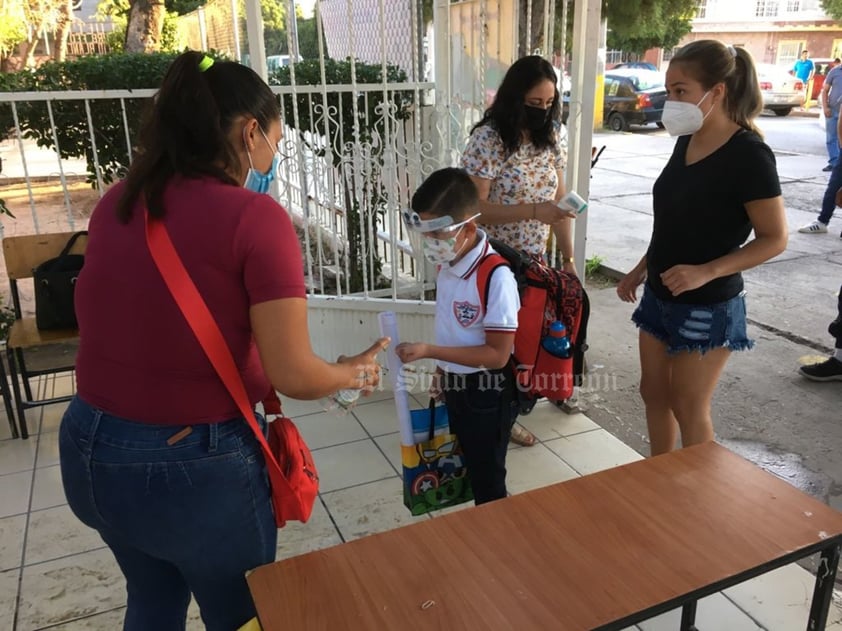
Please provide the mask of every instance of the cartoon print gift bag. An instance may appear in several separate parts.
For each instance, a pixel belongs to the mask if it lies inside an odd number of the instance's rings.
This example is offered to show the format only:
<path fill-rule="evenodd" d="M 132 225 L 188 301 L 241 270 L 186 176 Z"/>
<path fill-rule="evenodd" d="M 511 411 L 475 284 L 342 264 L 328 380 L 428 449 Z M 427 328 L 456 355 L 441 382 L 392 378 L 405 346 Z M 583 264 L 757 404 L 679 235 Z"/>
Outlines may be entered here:
<path fill-rule="evenodd" d="M 400 341 L 396 313 L 387 310 L 378 315 L 381 336 L 391 338 L 391 344 L 386 351 L 387 373 L 393 388 L 400 439 L 403 470 L 403 486 L 404 502 L 414 516 L 472 500 L 473 496 L 462 454 L 455 435 L 451 434 L 446 409 L 443 405 L 437 406 L 432 399 L 428 408 L 421 410 L 410 410 L 409 387 L 404 374 L 404 366 L 394 350 Z"/>
<path fill-rule="evenodd" d="M 413 445 L 401 445 L 403 473 L 404 502 L 414 516 L 474 500 L 466 466 L 456 435 L 450 433 L 446 406 L 436 404 L 432 398 L 427 409 L 410 411 L 415 437 L 426 428 L 427 435 Z"/>

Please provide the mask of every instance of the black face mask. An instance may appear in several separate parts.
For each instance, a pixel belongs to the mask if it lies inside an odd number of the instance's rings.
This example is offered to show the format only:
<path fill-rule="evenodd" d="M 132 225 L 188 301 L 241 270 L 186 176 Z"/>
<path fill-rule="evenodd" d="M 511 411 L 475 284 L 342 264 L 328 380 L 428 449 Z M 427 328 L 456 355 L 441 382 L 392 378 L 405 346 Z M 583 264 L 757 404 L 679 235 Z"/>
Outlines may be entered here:
<path fill-rule="evenodd" d="M 524 105 L 524 108 L 527 128 L 532 131 L 537 131 L 544 127 L 550 116 L 551 112 L 551 108 L 545 109 L 538 107 L 528 105 Z"/>

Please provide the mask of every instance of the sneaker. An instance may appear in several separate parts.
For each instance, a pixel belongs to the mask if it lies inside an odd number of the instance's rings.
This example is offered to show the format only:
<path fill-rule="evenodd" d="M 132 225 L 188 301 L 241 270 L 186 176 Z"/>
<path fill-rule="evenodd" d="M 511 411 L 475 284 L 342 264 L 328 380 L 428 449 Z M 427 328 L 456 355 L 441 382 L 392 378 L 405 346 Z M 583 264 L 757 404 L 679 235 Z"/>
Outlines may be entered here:
<path fill-rule="evenodd" d="M 829 164 L 822 169 L 823 172 L 831 172 L 834 168 L 834 166 Z"/>
<path fill-rule="evenodd" d="M 801 375 L 813 381 L 823 382 L 832 381 L 842 381 L 842 363 L 834 357 L 830 357 L 826 361 L 819 363 L 800 367 L 799 371 Z"/>
<path fill-rule="evenodd" d="M 823 233 L 828 233 L 828 225 L 816 220 L 806 225 L 805 225 L 798 229 L 798 233 L 810 233 L 814 234 Z"/>

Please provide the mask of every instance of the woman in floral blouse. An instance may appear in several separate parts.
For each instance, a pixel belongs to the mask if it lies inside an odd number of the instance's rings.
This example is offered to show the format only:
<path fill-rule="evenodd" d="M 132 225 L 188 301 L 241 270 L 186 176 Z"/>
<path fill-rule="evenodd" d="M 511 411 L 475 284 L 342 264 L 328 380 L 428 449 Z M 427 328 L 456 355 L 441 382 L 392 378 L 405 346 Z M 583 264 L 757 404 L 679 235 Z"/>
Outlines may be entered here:
<path fill-rule="evenodd" d="M 462 166 L 471 176 L 479 191 L 482 228 L 490 235 L 511 246 L 538 256 L 545 255 L 551 228 L 556 240 L 556 246 L 565 271 L 574 273 L 572 213 L 560 209 L 555 203 L 565 194 L 564 176 L 567 148 L 566 128 L 560 123 L 561 103 L 556 85 L 557 77 L 552 65 L 540 56 L 526 56 L 514 63 L 507 72 L 490 107 L 482 119 L 474 128 L 462 158 Z M 512 430 L 512 442 L 528 446 L 535 444 L 535 437 L 519 425 Z"/>

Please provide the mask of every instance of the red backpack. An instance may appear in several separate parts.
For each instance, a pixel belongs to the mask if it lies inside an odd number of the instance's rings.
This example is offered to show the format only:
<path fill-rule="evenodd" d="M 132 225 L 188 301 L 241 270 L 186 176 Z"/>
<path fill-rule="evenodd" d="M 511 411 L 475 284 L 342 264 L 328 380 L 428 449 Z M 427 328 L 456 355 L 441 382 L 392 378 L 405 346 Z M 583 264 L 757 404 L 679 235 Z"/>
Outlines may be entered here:
<path fill-rule="evenodd" d="M 521 305 L 518 314 L 518 327 L 515 338 L 513 355 L 522 413 L 528 413 L 538 398 L 543 397 L 555 402 L 561 402 L 572 397 L 574 386 L 581 385 L 584 368 L 584 353 L 587 348 L 586 333 L 590 309 L 588 297 L 578 278 L 574 275 L 548 266 L 539 258 L 513 248 L 495 239 L 489 238 L 490 245 L 497 251 L 486 255 L 477 269 L 477 283 L 483 313 L 487 303 L 490 278 L 494 270 L 502 266 L 510 267 L 517 282 Z M 547 334 L 550 324 L 558 319 L 565 324 L 571 344 L 570 358 L 555 357 L 543 349 L 541 341 Z"/>

